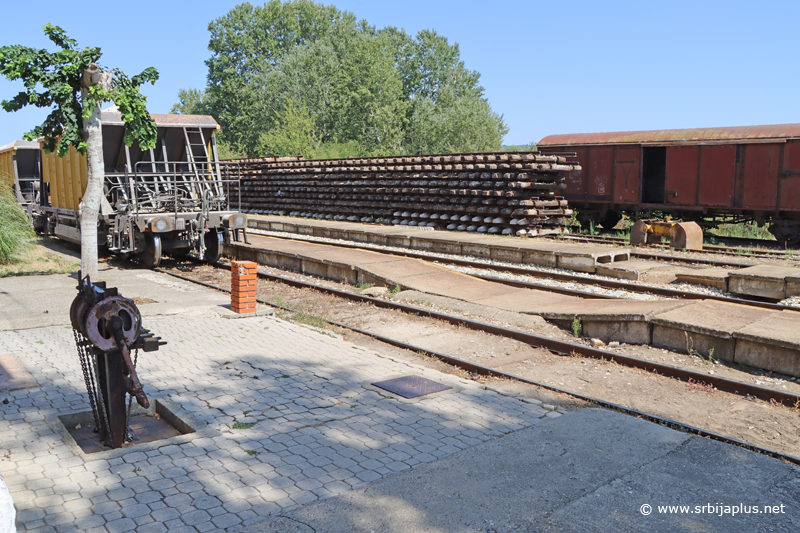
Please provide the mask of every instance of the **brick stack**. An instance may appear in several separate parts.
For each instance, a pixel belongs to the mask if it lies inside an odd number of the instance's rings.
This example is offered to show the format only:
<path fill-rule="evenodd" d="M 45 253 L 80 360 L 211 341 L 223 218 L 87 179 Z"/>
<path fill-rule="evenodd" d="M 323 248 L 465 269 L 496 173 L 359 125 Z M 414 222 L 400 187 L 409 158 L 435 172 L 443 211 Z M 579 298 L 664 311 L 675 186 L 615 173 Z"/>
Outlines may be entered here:
<path fill-rule="evenodd" d="M 312 160 L 272 158 L 238 160 L 240 170 L 242 207 L 244 211 L 257 214 L 275 214 L 336 220 L 385 223 L 472 232 L 525 236 L 567 233 L 566 224 L 572 213 L 560 193 L 565 187 L 564 172 L 581 169 L 578 164 L 558 155 L 546 155 L 534 152 L 513 152 L 509 153 L 455 154 L 331 160 Z"/>
<path fill-rule="evenodd" d="M 256 296 L 257 264 L 251 261 L 232 261 L 231 266 L 231 310 L 240 314 L 255 313 L 257 305 Z"/>

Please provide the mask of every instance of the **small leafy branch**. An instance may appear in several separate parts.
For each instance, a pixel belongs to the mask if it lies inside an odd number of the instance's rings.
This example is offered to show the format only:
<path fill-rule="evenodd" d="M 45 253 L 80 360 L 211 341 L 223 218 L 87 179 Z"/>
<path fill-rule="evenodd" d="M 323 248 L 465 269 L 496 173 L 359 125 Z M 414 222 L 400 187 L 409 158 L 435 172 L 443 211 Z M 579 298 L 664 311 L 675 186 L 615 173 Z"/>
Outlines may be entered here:
<path fill-rule="evenodd" d="M 0 74 L 11 80 L 22 80 L 26 88 L 10 100 L 5 100 L 0 103 L 5 111 L 12 112 L 30 105 L 42 108 L 53 108 L 43 123 L 24 135 L 26 140 L 33 140 L 40 137 L 44 137 L 44 147 L 47 152 L 57 151 L 58 156 L 65 156 L 71 144 L 82 154 L 86 153 L 88 146 L 84 131 L 84 119 L 88 119 L 97 105 L 112 100 L 117 106 L 126 125 L 124 142 L 130 146 L 136 139 L 143 149 L 154 148 L 156 140 L 156 126 L 145 107 L 146 97 L 140 93 L 139 87 L 146 82 L 153 84 L 159 78 L 156 69 L 149 67 L 139 74 L 130 78 L 120 69 L 112 69 L 113 75 L 109 90 L 101 84 L 87 84 L 84 73 L 88 70 L 99 70 L 97 63 L 101 55 L 101 48 L 89 47 L 79 49 L 76 41 L 68 37 L 62 28 L 47 23 L 43 29 L 48 38 L 62 49 L 53 53 L 43 50 L 14 45 L 0 47 Z"/>

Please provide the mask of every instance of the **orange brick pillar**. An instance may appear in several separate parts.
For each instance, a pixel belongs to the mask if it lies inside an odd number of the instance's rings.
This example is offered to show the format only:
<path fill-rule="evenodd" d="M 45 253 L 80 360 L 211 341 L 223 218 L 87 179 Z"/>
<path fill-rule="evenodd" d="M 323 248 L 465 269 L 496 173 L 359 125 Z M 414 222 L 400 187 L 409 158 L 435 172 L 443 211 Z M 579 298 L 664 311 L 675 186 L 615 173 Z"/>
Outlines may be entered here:
<path fill-rule="evenodd" d="M 240 314 L 251 313 L 255 313 L 257 304 L 256 297 L 257 263 L 250 261 L 232 261 L 231 266 L 231 310 Z"/>

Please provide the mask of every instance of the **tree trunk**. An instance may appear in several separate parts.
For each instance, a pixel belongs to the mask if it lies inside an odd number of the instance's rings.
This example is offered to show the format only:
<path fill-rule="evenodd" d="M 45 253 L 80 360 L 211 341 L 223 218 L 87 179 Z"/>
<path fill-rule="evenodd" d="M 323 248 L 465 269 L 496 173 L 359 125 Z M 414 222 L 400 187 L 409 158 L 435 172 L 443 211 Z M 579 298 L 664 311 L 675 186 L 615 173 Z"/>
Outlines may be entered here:
<path fill-rule="evenodd" d="M 98 277 L 98 238 L 97 234 L 98 218 L 103 191 L 104 173 L 102 134 L 100 118 L 100 104 L 96 104 L 90 117 L 83 122 L 85 137 L 88 145 L 87 150 L 88 182 L 79 206 L 81 241 L 81 269 L 83 277 L 89 275 L 92 282 L 100 281 Z M 111 73 L 101 72 L 98 66 L 93 63 L 84 70 L 82 81 L 82 95 L 85 102 L 88 91 L 88 87 L 99 84 L 106 90 L 110 90 L 111 80 Z"/>

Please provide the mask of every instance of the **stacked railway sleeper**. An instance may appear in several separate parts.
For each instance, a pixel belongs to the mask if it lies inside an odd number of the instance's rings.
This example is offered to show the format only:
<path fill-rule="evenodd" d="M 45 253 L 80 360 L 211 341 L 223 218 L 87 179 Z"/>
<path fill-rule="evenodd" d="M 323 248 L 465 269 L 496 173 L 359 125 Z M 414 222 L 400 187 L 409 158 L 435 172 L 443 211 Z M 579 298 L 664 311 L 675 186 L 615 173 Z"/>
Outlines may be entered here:
<path fill-rule="evenodd" d="M 504 235 L 532 236 L 568 233 L 566 224 L 572 213 L 560 192 L 566 187 L 563 173 L 581 168 L 561 155 L 545 155 L 528 152 L 510 153 L 482 153 L 315 160 L 292 158 L 240 159 L 242 208 L 249 213 L 298 216 L 319 219 L 369 222 Z"/>

